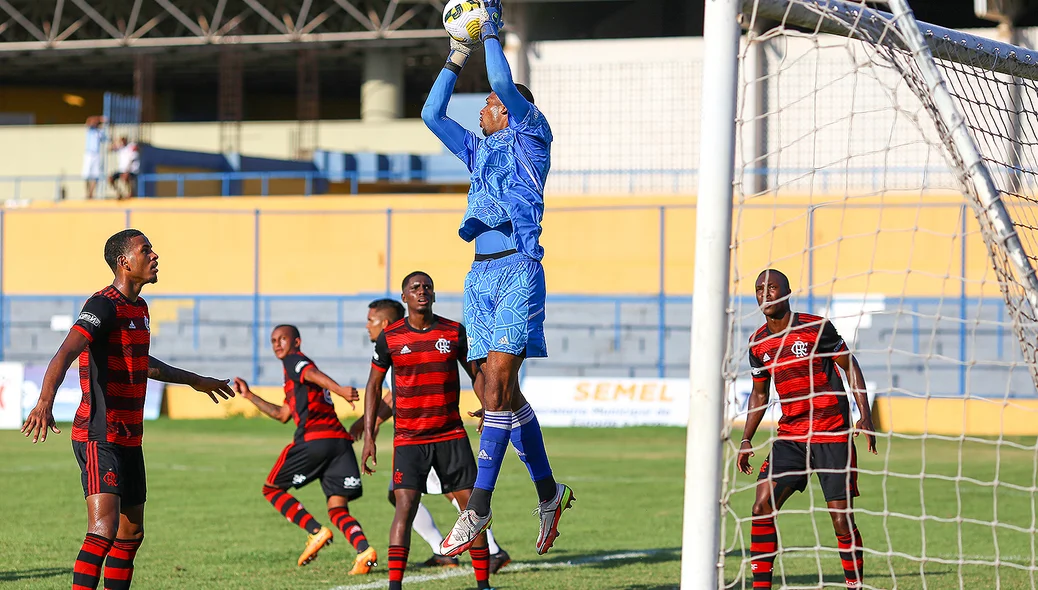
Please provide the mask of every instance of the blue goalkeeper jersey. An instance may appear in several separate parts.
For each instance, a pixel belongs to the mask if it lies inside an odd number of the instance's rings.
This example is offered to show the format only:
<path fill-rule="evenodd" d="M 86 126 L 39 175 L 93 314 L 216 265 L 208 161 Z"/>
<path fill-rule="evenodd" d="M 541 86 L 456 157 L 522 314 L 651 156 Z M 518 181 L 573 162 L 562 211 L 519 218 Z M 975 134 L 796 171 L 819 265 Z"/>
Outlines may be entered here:
<path fill-rule="evenodd" d="M 522 121 L 510 119 L 507 127 L 485 138 L 479 138 L 475 133 L 467 132 L 464 152 L 457 154 L 466 164 L 471 173 L 467 210 L 458 234 L 469 243 L 485 231 L 495 229 L 513 235 L 516 251 L 540 261 L 545 253 L 539 243 L 544 206 L 544 186 L 550 165 L 550 147 L 552 135 L 548 122 L 536 106 L 532 106 Z"/>

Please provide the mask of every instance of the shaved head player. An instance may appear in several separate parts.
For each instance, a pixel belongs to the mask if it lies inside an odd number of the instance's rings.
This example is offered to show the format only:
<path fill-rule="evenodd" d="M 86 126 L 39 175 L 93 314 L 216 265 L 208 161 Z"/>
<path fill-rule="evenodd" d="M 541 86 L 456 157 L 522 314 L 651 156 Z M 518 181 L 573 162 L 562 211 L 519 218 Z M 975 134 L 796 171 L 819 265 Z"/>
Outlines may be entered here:
<path fill-rule="evenodd" d="M 859 495 L 857 483 L 857 457 L 853 437 L 864 431 L 870 453 L 876 454 L 876 442 L 864 377 L 857 362 L 831 322 L 822 317 L 791 311 L 789 302 L 791 291 L 788 278 L 778 270 L 768 269 L 760 273 L 755 284 L 756 299 L 766 321 L 749 339 L 749 358 L 753 379 L 744 434 L 738 459 L 738 467 L 745 475 L 754 472 L 748 461 L 753 455 L 752 440 L 766 410 L 772 381 L 778 394 L 782 412 L 778 427 L 778 437 L 759 473 L 751 530 L 751 554 L 754 589 L 771 588 L 773 563 L 778 550 L 774 515 L 793 493 L 805 491 L 811 472 L 817 474 L 831 517 L 848 588 L 861 588 L 863 584 L 863 543 L 853 517 L 853 498 Z M 852 426 L 849 401 L 838 368 L 846 375 L 861 415 L 857 424 Z"/>

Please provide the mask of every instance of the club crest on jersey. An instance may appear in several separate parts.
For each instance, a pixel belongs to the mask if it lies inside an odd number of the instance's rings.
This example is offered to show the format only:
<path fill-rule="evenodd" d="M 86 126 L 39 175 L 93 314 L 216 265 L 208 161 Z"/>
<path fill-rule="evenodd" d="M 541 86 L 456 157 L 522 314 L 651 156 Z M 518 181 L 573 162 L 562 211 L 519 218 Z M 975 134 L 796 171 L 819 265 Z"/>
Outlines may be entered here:
<path fill-rule="evenodd" d="M 450 342 L 445 338 L 440 337 L 436 342 L 435 345 L 436 350 L 443 354 L 447 354 L 450 353 Z"/>
<path fill-rule="evenodd" d="M 808 348 L 807 343 L 799 339 L 793 343 L 790 350 L 795 356 L 799 358 L 806 357 L 808 354 Z"/>
<path fill-rule="evenodd" d="M 149 317 L 146 316 L 143 318 L 144 322 L 145 330 L 150 331 L 150 321 Z"/>

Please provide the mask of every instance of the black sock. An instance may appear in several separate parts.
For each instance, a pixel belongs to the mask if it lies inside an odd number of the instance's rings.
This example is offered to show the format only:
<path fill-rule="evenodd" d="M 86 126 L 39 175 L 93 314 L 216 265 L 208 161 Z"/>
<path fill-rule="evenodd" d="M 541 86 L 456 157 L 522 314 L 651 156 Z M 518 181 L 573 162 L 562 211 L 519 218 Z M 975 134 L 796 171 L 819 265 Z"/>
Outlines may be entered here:
<path fill-rule="evenodd" d="M 490 505 L 492 493 L 493 492 L 479 488 L 474 488 L 470 496 L 466 509 L 475 511 L 478 516 L 485 516 L 490 513 Z"/>
<path fill-rule="evenodd" d="M 534 481 L 540 503 L 551 501 L 555 496 L 557 492 L 557 484 L 553 477 L 549 475 L 547 478 L 540 480 Z"/>

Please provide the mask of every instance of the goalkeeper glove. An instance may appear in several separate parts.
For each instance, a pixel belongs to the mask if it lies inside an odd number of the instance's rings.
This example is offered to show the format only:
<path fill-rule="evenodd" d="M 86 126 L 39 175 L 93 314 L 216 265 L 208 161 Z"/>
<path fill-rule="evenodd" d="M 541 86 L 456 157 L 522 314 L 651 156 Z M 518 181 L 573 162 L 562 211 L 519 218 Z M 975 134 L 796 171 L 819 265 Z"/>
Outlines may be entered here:
<path fill-rule="evenodd" d="M 450 40 L 450 50 L 444 67 L 450 70 L 456 74 L 460 74 L 462 69 L 473 50 L 473 46 L 458 41 L 452 37 Z"/>
<path fill-rule="evenodd" d="M 501 0 L 480 0 L 480 5 L 483 11 L 481 18 L 480 40 L 482 41 L 488 38 L 498 38 L 498 33 L 503 24 Z"/>

